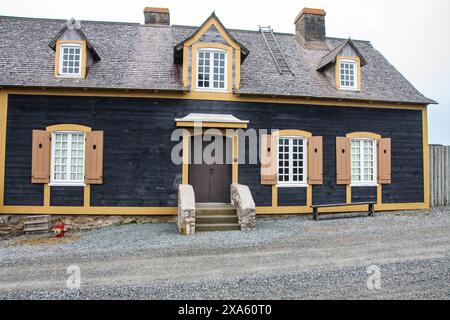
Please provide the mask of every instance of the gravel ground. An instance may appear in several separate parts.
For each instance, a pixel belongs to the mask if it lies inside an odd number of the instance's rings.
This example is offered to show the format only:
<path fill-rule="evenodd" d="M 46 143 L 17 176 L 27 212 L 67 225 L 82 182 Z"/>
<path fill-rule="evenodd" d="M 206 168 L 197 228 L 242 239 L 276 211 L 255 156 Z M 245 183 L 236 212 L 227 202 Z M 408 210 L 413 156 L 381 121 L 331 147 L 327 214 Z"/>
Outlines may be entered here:
<path fill-rule="evenodd" d="M 69 235 L 64 241 L 27 236 L 0 241 L 0 299 L 251 299 L 450 299 L 450 207 L 421 211 L 409 211 L 398 213 L 381 213 L 371 219 L 365 215 L 343 219 L 334 217 L 316 222 L 305 216 L 278 218 L 258 218 L 256 232 L 225 232 L 199 233 L 193 236 L 182 236 L 177 233 L 175 224 L 170 223 L 125 225 Z M 67 266 L 77 264 L 81 271 L 81 288 L 77 290 L 66 289 Z M 373 265 L 380 267 L 381 289 L 371 291 L 366 285 L 368 277 L 367 268 Z"/>

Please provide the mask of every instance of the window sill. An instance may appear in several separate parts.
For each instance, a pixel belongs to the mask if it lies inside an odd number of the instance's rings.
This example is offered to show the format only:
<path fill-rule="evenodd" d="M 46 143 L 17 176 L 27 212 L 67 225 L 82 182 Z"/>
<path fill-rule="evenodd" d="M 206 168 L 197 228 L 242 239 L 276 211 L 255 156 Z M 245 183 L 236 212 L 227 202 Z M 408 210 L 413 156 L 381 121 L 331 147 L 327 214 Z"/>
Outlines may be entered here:
<path fill-rule="evenodd" d="M 79 183 L 79 182 L 52 182 L 48 184 L 50 187 L 57 186 L 63 187 L 61 186 L 68 187 L 66 186 L 75 187 L 83 187 L 87 185 L 83 182 Z"/>
<path fill-rule="evenodd" d="M 198 88 L 194 90 L 195 92 L 204 93 L 216 93 L 229 94 L 230 92 L 231 91 L 220 89 L 200 89 Z"/>
<path fill-rule="evenodd" d="M 306 184 L 276 184 L 277 188 L 306 188 L 309 186 Z"/>
<path fill-rule="evenodd" d="M 339 90 L 344 91 L 348 91 L 359 92 L 360 90 L 359 88 L 347 87 L 339 87 Z"/>
<path fill-rule="evenodd" d="M 353 183 L 349 186 L 354 187 L 378 187 L 378 184 L 376 183 Z"/>
<path fill-rule="evenodd" d="M 58 77 L 58 79 L 83 79 L 82 75 L 81 74 L 79 75 L 67 75 L 59 74 Z"/>

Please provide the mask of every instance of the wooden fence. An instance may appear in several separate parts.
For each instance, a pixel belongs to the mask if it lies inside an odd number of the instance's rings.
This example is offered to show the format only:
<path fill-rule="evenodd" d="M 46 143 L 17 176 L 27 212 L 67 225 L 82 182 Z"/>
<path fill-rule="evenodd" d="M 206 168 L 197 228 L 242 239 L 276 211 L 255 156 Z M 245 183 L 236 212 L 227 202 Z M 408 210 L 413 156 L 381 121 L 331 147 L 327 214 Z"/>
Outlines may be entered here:
<path fill-rule="evenodd" d="M 430 145 L 429 155 L 430 163 L 430 204 L 432 207 L 441 206 L 446 206 L 450 205 L 450 164 L 449 160 L 450 152 L 450 146 L 434 145 Z"/>

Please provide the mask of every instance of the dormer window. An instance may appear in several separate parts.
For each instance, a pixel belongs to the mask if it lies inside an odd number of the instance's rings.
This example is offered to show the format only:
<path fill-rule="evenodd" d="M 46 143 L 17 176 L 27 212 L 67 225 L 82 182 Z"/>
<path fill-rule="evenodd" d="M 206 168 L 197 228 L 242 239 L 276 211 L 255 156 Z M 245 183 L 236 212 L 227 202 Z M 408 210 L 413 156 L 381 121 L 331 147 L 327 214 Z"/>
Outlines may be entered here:
<path fill-rule="evenodd" d="M 227 54 L 224 50 L 210 49 L 201 49 L 197 51 L 197 89 L 202 90 L 210 90 L 227 91 L 227 77 L 226 73 L 227 67 Z"/>
<path fill-rule="evenodd" d="M 317 69 L 316 70 L 323 73 L 328 79 L 335 82 L 335 86 L 337 90 L 357 91 L 361 91 L 361 67 L 365 66 L 367 62 L 353 42 L 349 39 L 343 41 L 324 56 L 322 58 Z"/>
<path fill-rule="evenodd" d="M 339 80 L 340 82 L 340 89 L 345 90 L 358 90 L 357 78 L 357 65 L 356 61 L 352 60 L 340 60 L 339 66 L 340 76 Z"/>
<path fill-rule="evenodd" d="M 86 41 L 78 40 L 57 40 L 55 48 L 56 48 L 55 67 L 55 78 L 85 79 L 87 70 L 87 64 L 86 66 L 87 56 L 87 50 Z"/>
<path fill-rule="evenodd" d="M 55 53 L 55 59 L 54 78 L 85 79 L 88 71 L 93 64 L 100 61 L 100 57 L 81 29 L 81 23 L 72 18 L 68 20 L 66 24 L 52 40 L 50 41 L 49 46 Z"/>
<path fill-rule="evenodd" d="M 61 44 L 60 53 L 59 76 L 68 77 L 77 77 L 82 78 L 82 46 L 79 44 Z"/>

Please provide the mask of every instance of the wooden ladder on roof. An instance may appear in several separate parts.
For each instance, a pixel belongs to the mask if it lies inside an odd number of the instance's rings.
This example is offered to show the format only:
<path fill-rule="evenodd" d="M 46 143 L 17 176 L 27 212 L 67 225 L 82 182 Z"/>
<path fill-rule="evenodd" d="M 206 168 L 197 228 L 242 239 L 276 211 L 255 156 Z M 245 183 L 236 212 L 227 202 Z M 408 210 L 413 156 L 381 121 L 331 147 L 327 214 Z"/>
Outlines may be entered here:
<path fill-rule="evenodd" d="M 281 75 L 286 74 L 294 74 L 287 61 L 283 53 L 282 52 L 278 42 L 273 32 L 273 29 L 269 26 L 265 27 L 259 26 L 259 30 L 262 35 L 265 42 L 268 48 L 272 58 L 277 67 L 278 70 Z"/>

